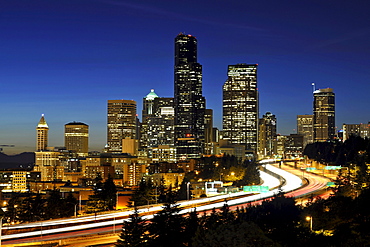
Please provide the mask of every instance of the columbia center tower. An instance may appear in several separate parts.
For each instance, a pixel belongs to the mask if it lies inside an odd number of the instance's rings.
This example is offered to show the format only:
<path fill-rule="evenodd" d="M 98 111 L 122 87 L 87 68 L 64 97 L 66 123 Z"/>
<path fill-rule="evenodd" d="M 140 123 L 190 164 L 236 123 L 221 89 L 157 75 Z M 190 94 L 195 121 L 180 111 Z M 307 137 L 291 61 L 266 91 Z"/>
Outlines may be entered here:
<path fill-rule="evenodd" d="M 175 121 L 175 142 L 178 160 L 179 159 L 199 158 L 204 151 L 204 132 L 205 126 L 204 122 L 205 106 L 205 99 L 202 94 L 202 66 L 197 61 L 197 39 L 193 36 L 180 33 L 175 39 L 175 54 L 174 77 L 174 99 Z"/>

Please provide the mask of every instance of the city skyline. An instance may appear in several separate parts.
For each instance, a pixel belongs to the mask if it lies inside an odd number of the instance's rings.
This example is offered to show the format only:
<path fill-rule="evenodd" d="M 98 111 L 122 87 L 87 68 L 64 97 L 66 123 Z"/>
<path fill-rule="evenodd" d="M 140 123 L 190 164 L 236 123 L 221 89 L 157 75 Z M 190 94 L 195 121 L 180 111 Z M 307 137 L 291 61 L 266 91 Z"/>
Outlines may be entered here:
<path fill-rule="evenodd" d="M 198 61 L 203 67 L 203 94 L 206 99 L 206 108 L 214 111 L 214 126 L 222 129 L 222 86 L 227 79 L 227 65 L 240 63 L 259 64 L 258 81 L 260 102 L 259 117 L 269 111 L 276 116 L 278 133 L 286 135 L 296 132 L 296 115 L 312 114 L 313 99 L 311 82 L 316 82 L 316 89 L 333 88 L 336 95 L 336 126 L 340 129 L 343 124 L 367 123 L 370 119 L 370 101 L 366 94 L 370 89 L 369 55 L 370 33 L 368 12 L 370 3 L 360 2 L 348 6 L 348 1 L 337 1 L 333 3 L 318 1 L 286 3 L 272 1 L 248 2 L 230 1 L 214 6 L 212 1 L 179 3 L 164 1 L 153 3 L 149 1 L 65 1 L 61 2 L 39 1 L 14 1 L 0 3 L 0 27 L 3 34 L 0 38 L 1 45 L 0 72 L 1 98 L 0 144 L 14 144 L 14 148 L 4 147 L 4 152 L 9 154 L 36 150 L 36 126 L 43 113 L 49 128 L 49 146 L 63 146 L 64 125 L 72 120 L 90 125 L 90 138 L 89 145 L 91 150 L 101 150 L 106 143 L 107 110 L 106 105 L 107 100 L 135 100 L 137 104 L 137 114 L 141 114 L 143 98 L 153 89 L 161 97 L 173 97 L 173 76 L 174 39 L 181 31 L 195 36 L 198 41 Z"/>

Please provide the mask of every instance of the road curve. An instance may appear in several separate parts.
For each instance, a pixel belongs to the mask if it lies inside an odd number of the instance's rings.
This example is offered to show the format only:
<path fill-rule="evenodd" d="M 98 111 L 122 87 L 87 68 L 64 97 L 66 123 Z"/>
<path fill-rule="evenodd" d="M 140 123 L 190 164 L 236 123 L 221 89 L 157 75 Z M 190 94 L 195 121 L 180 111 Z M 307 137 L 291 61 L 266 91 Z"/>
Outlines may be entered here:
<path fill-rule="evenodd" d="M 2 236 L 2 245 L 57 240 L 78 236 L 107 232 L 112 232 L 121 228 L 123 218 L 127 218 L 133 211 L 123 211 L 94 216 L 90 216 L 31 223 L 12 226 L 8 228 L 13 230 L 25 228 L 33 229 L 38 228 L 39 229 L 23 233 L 6 235 Z M 259 203 L 264 199 L 273 196 L 279 192 L 278 187 L 266 193 L 256 194 L 241 192 L 213 197 L 180 202 L 180 206 L 184 209 L 179 213 L 188 213 L 196 207 L 198 212 L 205 211 L 215 208 L 219 208 L 224 205 L 225 201 L 213 203 L 212 201 L 225 199 L 230 207 L 235 207 L 238 205 L 250 205 L 252 202 Z M 266 164 L 266 169 L 280 176 L 285 180 L 285 184 L 280 188 L 287 196 L 298 197 L 307 194 L 325 187 L 328 179 L 315 175 L 306 173 L 305 178 L 308 182 L 307 186 L 302 187 L 302 180 L 296 170 L 284 166 L 285 170 Z M 261 171 L 261 177 L 265 185 L 268 184 L 270 188 L 277 187 L 280 183 L 279 179 Z M 150 219 L 157 212 L 162 209 L 161 205 L 151 207 L 140 210 L 143 213 L 149 214 L 144 217 Z M 233 199 L 233 196 L 239 194 L 245 194 L 246 197 Z M 199 206 L 197 206 L 207 201 L 211 204 Z M 58 228 L 55 229 L 45 229 L 51 226 Z M 78 222 L 81 225 L 74 225 Z M 40 230 L 43 226 L 45 230 Z"/>

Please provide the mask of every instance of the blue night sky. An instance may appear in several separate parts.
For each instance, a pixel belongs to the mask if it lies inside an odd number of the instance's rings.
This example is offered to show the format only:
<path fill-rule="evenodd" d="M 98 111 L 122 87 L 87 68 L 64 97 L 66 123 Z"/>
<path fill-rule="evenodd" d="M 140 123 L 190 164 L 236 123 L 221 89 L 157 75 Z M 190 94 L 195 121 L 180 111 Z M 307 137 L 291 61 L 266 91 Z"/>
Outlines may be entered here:
<path fill-rule="evenodd" d="M 137 113 L 141 115 L 143 97 L 153 89 L 161 97 L 173 97 L 174 39 L 179 32 L 195 35 L 198 40 L 198 62 L 203 65 L 203 93 L 207 101 L 207 108 L 214 109 L 214 125 L 222 129 L 222 86 L 227 77 L 227 65 L 239 63 L 258 63 L 258 85 L 260 96 L 260 116 L 269 111 L 277 116 L 279 134 L 295 133 L 297 114 L 312 114 L 312 82 L 316 82 L 316 88 L 333 88 L 336 95 L 336 124 L 340 130 L 343 123 L 367 123 L 370 119 L 370 2 L 365 0 L 352 1 L 314 0 L 286 1 L 264 0 L 259 1 L 213 0 L 184 1 L 92 0 L 1 0 L 0 8 L 0 144 L 15 144 L 15 148 L 3 148 L 7 154 L 35 150 L 36 126 L 43 113 L 49 126 L 49 146 L 64 146 L 64 124 L 73 121 L 86 122 L 90 127 L 90 150 L 101 150 L 106 142 L 106 123 L 107 99 L 132 99 L 138 102 Z"/>

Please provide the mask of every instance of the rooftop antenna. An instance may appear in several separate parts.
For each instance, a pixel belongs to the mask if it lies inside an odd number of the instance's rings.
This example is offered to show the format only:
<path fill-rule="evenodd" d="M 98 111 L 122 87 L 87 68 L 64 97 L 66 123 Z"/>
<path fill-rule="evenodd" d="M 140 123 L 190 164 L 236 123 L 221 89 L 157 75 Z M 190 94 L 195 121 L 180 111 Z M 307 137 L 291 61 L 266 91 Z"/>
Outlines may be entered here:
<path fill-rule="evenodd" d="M 312 82 L 313 90 L 314 93 L 316 89 L 315 88 L 315 84 L 316 83 Z"/>

